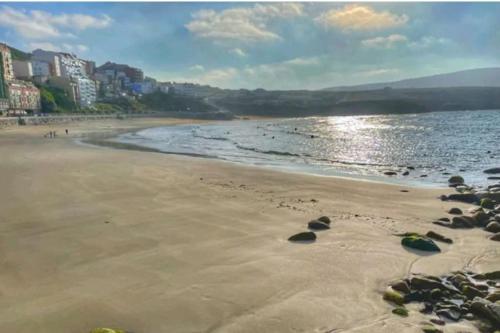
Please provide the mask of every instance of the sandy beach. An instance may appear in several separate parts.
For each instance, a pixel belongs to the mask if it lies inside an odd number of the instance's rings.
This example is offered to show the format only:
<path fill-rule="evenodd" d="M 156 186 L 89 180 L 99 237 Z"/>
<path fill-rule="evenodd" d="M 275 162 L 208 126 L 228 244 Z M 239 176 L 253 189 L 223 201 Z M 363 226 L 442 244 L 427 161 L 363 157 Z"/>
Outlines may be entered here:
<path fill-rule="evenodd" d="M 75 123 L 64 125 L 0 129 L 0 332 L 33 333 L 85 333 L 96 327 L 117 327 L 135 333 L 236 332 L 421 332 L 422 323 L 429 319 L 413 310 L 407 319 L 391 314 L 392 306 L 381 298 L 388 283 L 412 273 L 441 274 L 464 268 L 479 272 L 500 269 L 500 243 L 487 240 L 488 233 L 480 229 L 460 230 L 441 228 L 430 222 L 445 215 L 450 207 L 470 208 L 465 204 L 444 202 L 436 198 L 451 190 L 417 188 L 341 178 L 295 174 L 207 159 L 92 146 L 78 143 L 75 139 L 149 127 L 185 123 L 190 120 L 158 119 L 138 119 Z M 430 229 L 452 238 L 454 243 L 450 245 L 439 243 L 442 253 L 424 256 L 405 250 L 394 233 L 413 231 L 426 233 Z M 287 241 L 288 236 L 306 230 L 307 222 L 322 215 L 332 218 L 331 230 L 319 232 L 317 242 L 310 244 L 294 244 Z M 465 322 L 445 325 L 444 332 L 479 332 Z M 49 130 L 57 130 L 58 138 L 42 138 Z"/>

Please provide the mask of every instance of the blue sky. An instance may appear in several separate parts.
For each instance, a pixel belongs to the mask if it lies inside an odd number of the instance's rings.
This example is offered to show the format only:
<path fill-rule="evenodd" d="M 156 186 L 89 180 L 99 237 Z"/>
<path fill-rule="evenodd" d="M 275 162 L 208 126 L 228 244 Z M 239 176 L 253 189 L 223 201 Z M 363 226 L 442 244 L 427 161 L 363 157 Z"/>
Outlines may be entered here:
<path fill-rule="evenodd" d="M 198 3 L 0 3 L 0 40 L 26 51 L 38 48 L 68 51 L 101 64 L 108 60 L 140 67 L 148 75 L 163 81 L 189 81 L 227 88 L 308 89 L 394 80 L 472 68 L 500 66 L 500 4 L 494 3 L 213 3 Z"/>

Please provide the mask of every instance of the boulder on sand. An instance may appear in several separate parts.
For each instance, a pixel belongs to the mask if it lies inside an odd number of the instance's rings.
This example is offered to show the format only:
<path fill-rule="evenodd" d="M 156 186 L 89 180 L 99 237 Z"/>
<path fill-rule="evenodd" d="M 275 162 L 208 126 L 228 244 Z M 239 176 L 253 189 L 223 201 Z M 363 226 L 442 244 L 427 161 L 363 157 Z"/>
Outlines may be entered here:
<path fill-rule="evenodd" d="M 418 250 L 430 252 L 440 252 L 440 248 L 430 239 L 422 236 L 417 235 L 413 235 L 411 236 L 405 237 L 400 241 L 403 246 Z"/>
<path fill-rule="evenodd" d="M 478 197 L 475 194 L 471 193 L 454 193 L 456 194 L 451 194 L 447 196 L 447 198 L 448 200 L 457 201 L 468 203 L 475 203 L 478 201 Z"/>
<path fill-rule="evenodd" d="M 330 218 L 327 216 L 322 216 L 317 219 L 317 220 L 327 224 L 329 225 L 331 222 Z"/>
<path fill-rule="evenodd" d="M 427 237 L 432 239 L 450 244 L 453 243 L 452 239 L 446 237 L 433 231 L 428 231 L 426 235 Z"/>
<path fill-rule="evenodd" d="M 464 216 L 454 216 L 452 220 L 450 227 L 455 228 L 463 228 L 468 229 L 473 228 L 476 222 L 472 217 Z"/>
<path fill-rule="evenodd" d="M 485 230 L 493 233 L 499 233 L 500 231 L 500 223 L 495 221 L 491 221 L 493 222 L 489 222 L 486 227 Z"/>
<path fill-rule="evenodd" d="M 500 232 L 498 233 L 497 233 L 489 237 L 491 238 L 488 239 L 495 241 L 500 241 Z"/>
<path fill-rule="evenodd" d="M 308 223 L 308 228 L 312 230 L 323 230 L 330 229 L 330 226 L 327 224 L 321 221 L 317 220 L 313 220 Z"/>
<path fill-rule="evenodd" d="M 451 184 L 463 184 L 464 182 L 464 178 L 458 175 L 453 175 L 455 176 L 451 176 L 448 180 L 448 183 Z"/>
<path fill-rule="evenodd" d="M 315 241 L 316 239 L 316 234 L 313 232 L 303 232 L 296 234 L 288 238 L 289 241 L 296 242 L 308 242 Z"/>
<path fill-rule="evenodd" d="M 454 207 L 448 210 L 449 215 L 450 214 L 455 215 L 459 215 L 463 214 L 462 210 L 460 208 Z"/>

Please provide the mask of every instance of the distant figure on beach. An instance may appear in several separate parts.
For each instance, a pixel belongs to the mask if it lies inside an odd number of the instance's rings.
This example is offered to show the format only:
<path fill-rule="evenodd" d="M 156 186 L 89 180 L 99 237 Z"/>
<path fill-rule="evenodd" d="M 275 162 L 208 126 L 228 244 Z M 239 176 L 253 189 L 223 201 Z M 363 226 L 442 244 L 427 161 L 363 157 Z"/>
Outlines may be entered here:
<path fill-rule="evenodd" d="M 69 133 L 68 129 L 65 129 L 65 130 L 66 135 L 70 134 Z"/>

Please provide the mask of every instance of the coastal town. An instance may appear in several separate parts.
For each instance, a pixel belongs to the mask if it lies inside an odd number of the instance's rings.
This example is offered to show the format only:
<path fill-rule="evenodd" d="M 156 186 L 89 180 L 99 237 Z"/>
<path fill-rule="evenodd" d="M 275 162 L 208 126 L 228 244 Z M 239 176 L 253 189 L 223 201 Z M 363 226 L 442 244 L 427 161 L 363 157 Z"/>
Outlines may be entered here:
<path fill-rule="evenodd" d="M 204 86 L 191 83 L 159 82 L 153 78 L 145 76 L 143 70 L 124 64 L 119 64 L 109 61 L 97 67 L 94 61 L 81 59 L 76 54 L 36 49 L 30 53 L 26 53 L 13 48 L 4 43 L 0 43 L 0 116 L 14 116 L 37 115 L 52 112 L 51 103 L 52 96 L 47 97 L 46 91 L 50 94 L 53 92 L 62 94 L 70 111 L 79 111 L 93 108 L 97 102 L 121 98 L 134 100 L 139 96 L 159 91 L 165 93 L 176 91 L 176 95 L 196 97 L 202 93 Z"/>

